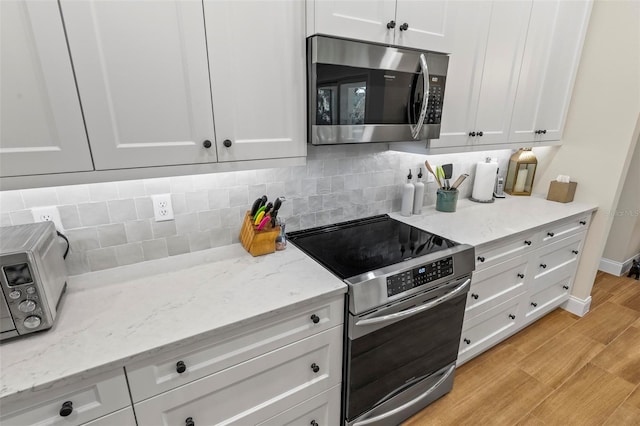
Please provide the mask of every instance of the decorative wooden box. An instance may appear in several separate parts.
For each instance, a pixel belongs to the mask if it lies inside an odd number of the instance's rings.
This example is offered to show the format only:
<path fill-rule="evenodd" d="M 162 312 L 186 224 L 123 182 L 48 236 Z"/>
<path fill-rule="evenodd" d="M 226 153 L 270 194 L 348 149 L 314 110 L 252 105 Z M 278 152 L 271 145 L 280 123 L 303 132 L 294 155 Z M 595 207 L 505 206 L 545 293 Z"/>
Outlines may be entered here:
<path fill-rule="evenodd" d="M 256 230 L 257 226 L 253 224 L 252 218 L 249 211 L 247 211 L 240 233 L 240 241 L 242 245 L 252 256 L 257 256 L 275 252 L 275 241 L 280 232 L 280 226 L 272 227 L 270 223 L 261 230 Z"/>
<path fill-rule="evenodd" d="M 554 180 L 550 182 L 550 185 L 547 197 L 547 201 L 548 200 L 564 203 L 571 202 L 573 201 L 577 185 L 577 182 L 562 183 L 564 182 L 558 182 Z"/>

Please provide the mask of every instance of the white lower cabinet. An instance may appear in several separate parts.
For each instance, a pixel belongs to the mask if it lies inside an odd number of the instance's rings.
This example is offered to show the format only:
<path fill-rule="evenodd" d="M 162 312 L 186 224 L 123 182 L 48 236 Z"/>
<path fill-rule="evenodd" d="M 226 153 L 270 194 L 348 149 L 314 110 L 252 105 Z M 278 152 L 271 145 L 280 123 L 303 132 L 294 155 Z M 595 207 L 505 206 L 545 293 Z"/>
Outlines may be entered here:
<path fill-rule="evenodd" d="M 342 327 L 335 327 L 329 330 L 263 355 L 136 404 L 135 409 L 139 425 L 173 425 L 194 423 L 199 425 L 228 424 L 256 424 L 339 384 L 341 380 Z"/>
<path fill-rule="evenodd" d="M 467 300 L 458 360 L 459 365 L 478 355 L 560 306 L 569 299 L 591 214 L 589 213 L 548 224 L 519 235 L 486 244 L 476 250 L 476 266 Z"/>
<path fill-rule="evenodd" d="M 120 410 L 84 424 L 84 426 L 137 426 L 134 413 L 132 407 L 127 407 L 127 408 Z"/>
<path fill-rule="evenodd" d="M 341 386 L 338 385 L 268 420 L 259 424 L 259 426 L 283 426 L 306 425 L 312 425 L 325 426 L 338 425 L 340 421 Z"/>

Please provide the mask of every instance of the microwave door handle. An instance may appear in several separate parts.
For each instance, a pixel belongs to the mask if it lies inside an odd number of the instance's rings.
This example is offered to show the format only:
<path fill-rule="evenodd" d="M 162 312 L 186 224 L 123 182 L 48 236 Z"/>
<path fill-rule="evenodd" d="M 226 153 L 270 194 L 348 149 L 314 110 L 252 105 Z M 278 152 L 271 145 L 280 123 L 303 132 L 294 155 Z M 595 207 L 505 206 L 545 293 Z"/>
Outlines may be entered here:
<path fill-rule="evenodd" d="M 414 308 L 383 316 L 365 319 L 356 322 L 355 326 L 362 326 L 376 324 L 393 321 L 416 314 L 425 310 L 427 310 L 448 300 L 454 297 L 463 291 L 471 283 L 471 278 L 469 278 L 460 285 L 450 292 L 434 300 Z"/>
<path fill-rule="evenodd" d="M 426 117 L 430 85 L 429 87 L 429 73 L 427 61 L 424 53 L 420 53 L 419 62 L 423 75 L 423 100 L 420 114 L 416 126 L 412 130 L 412 136 L 414 139 L 418 139 L 420 134 Z"/>

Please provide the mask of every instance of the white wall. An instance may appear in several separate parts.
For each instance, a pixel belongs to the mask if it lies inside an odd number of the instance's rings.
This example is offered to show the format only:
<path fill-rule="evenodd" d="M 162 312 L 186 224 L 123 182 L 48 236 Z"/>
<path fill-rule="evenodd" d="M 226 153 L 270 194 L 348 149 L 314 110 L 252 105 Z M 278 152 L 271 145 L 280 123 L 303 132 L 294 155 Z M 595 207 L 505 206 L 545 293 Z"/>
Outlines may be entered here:
<path fill-rule="evenodd" d="M 573 295 L 583 300 L 589 296 L 613 219 L 609 212 L 615 210 L 632 155 L 633 145 L 640 131 L 640 1 L 595 0 L 594 6 L 586 38 L 563 138 L 563 146 L 554 153 L 537 181 L 534 192 L 546 193 L 550 182 L 559 174 L 567 174 L 578 183 L 575 200 L 594 202 L 599 205 L 599 209 L 594 216 L 578 270 Z"/>

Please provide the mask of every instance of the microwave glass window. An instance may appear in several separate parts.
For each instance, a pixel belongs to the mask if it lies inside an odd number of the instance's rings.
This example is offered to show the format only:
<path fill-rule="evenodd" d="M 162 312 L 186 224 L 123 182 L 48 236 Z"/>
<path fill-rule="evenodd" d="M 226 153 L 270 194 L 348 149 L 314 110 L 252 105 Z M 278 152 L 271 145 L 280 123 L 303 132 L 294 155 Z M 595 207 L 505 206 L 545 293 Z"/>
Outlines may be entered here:
<path fill-rule="evenodd" d="M 317 113 L 316 122 L 320 125 L 332 125 L 337 124 L 337 86 L 324 86 L 322 87 L 318 87 L 317 92 Z"/>
<path fill-rule="evenodd" d="M 22 263 L 3 267 L 3 270 L 8 286 L 16 286 L 20 285 L 33 283 L 32 275 L 29 267 L 27 263 Z"/>
<path fill-rule="evenodd" d="M 346 83 L 340 85 L 340 125 L 361 125 L 365 123 L 367 84 L 365 80 L 361 82 Z"/>

